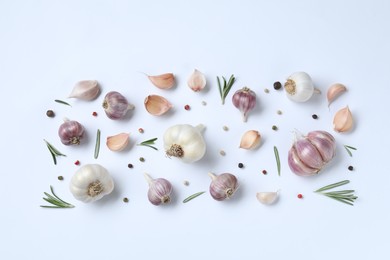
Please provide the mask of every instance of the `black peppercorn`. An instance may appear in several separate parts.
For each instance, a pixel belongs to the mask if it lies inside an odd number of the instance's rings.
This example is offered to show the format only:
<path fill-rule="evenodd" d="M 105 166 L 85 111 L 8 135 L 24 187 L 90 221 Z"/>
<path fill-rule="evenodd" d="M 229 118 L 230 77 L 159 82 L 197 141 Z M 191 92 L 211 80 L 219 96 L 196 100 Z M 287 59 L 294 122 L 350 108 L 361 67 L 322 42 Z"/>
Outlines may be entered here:
<path fill-rule="evenodd" d="M 243 163 L 239 163 L 238 166 L 239 168 L 243 168 L 244 167 Z"/>
<path fill-rule="evenodd" d="M 54 117 L 55 115 L 54 111 L 52 110 L 47 110 L 46 115 L 49 117 Z"/>
<path fill-rule="evenodd" d="M 274 83 L 273 86 L 275 90 L 277 90 L 281 89 L 282 85 L 279 81 L 278 81 Z"/>
<path fill-rule="evenodd" d="M 277 129 L 278 131 L 278 127 L 275 125 L 273 125 L 272 128 L 272 130 L 276 131 Z"/>
<path fill-rule="evenodd" d="M 318 116 L 315 114 L 313 114 L 312 117 L 314 119 L 318 119 Z"/>
<path fill-rule="evenodd" d="M 351 171 L 355 168 L 353 166 L 349 166 L 348 169 L 350 171 Z"/>
<path fill-rule="evenodd" d="M 62 181 L 63 180 L 64 180 L 63 176 L 58 176 L 58 180 Z"/>
<path fill-rule="evenodd" d="M 126 196 L 124 199 L 123 197 L 123 202 L 128 203 L 129 201 L 129 200 Z"/>
<path fill-rule="evenodd" d="M 128 168 L 133 168 L 133 164 L 129 163 L 128 166 Z"/>

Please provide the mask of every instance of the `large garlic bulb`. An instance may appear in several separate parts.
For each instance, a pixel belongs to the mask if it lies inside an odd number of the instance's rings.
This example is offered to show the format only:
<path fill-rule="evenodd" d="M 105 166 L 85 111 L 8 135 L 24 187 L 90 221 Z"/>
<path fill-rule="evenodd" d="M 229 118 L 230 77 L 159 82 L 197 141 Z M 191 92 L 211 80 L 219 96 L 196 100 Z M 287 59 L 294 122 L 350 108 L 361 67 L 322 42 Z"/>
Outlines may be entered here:
<path fill-rule="evenodd" d="M 204 155 L 206 151 L 206 145 L 201 132 L 204 128 L 203 124 L 195 127 L 187 124 L 179 124 L 171 127 L 167 129 L 163 137 L 164 144 L 164 148 L 168 157 L 175 157 L 180 159 L 186 163 L 191 163 L 200 160 Z"/>
<path fill-rule="evenodd" d="M 86 203 L 95 201 L 100 199 L 104 196 L 109 194 L 113 191 L 114 187 L 114 183 L 112 178 L 108 172 L 105 168 L 98 164 L 88 164 L 81 167 L 73 176 L 70 183 L 70 190 L 73 195 L 76 199 Z"/>
<path fill-rule="evenodd" d="M 288 77 L 287 81 L 284 86 L 286 93 L 287 97 L 291 100 L 295 101 L 296 102 L 304 102 L 310 99 L 312 96 L 314 92 L 319 92 L 319 90 L 314 88 L 314 86 L 311 78 L 307 73 L 303 72 L 296 72 L 294 73 Z"/>

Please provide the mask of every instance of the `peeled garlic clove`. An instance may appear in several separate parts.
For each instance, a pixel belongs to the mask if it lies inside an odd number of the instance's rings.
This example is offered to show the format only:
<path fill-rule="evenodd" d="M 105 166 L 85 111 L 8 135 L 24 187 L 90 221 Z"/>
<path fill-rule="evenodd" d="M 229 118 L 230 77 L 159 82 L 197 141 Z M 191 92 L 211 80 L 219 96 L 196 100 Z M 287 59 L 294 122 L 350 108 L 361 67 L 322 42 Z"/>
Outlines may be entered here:
<path fill-rule="evenodd" d="M 77 98 L 83 100 L 92 100 L 96 98 L 100 92 L 100 88 L 97 81 L 95 80 L 85 80 L 77 82 L 68 98 Z"/>
<path fill-rule="evenodd" d="M 341 109 L 335 114 L 333 122 L 333 126 L 335 131 L 340 132 L 346 132 L 352 129 L 353 125 L 353 119 L 351 111 L 350 111 L 348 106 L 345 106 L 347 107 Z"/>
<path fill-rule="evenodd" d="M 112 151 L 121 151 L 125 149 L 129 143 L 129 134 L 127 133 L 121 133 L 116 135 L 107 137 L 106 146 Z"/>
<path fill-rule="evenodd" d="M 153 83 L 152 84 L 161 89 L 169 89 L 173 87 L 175 82 L 175 79 L 173 74 L 171 73 L 167 73 L 163 74 L 154 76 L 150 76 L 148 75 L 149 80 Z"/>
<path fill-rule="evenodd" d="M 161 96 L 157 95 L 150 95 L 146 97 L 144 102 L 146 110 L 151 114 L 157 116 L 163 115 L 164 114 L 169 111 L 172 107 L 172 105 L 168 100 Z"/>
<path fill-rule="evenodd" d="M 238 147 L 245 149 L 252 150 L 256 148 L 260 145 L 261 140 L 261 136 L 259 132 L 255 130 L 250 130 L 245 133 L 244 134 L 241 139 L 240 146 Z"/>
<path fill-rule="evenodd" d="M 327 93 L 328 106 L 339 96 L 343 93 L 347 91 L 347 89 L 344 85 L 339 83 L 334 83 L 336 84 L 331 85 L 328 90 Z"/>
<path fill-rule="evenodd" d="M 278 197 L 278 193 L 280 192 L 276 191 L 278 192 L 258 192 L 256 195 L 257 200 L 263 204 L 269 205 L 274 203 L 277 199 Z"/>
<path fill-rule="evenodd" d="M 187 82 L 188 86 L 195 92 L 201 91 L 206 85 L 206 78 L 203 73 L 202 73 L 196 69 L 194 71 L 189 78 Z"/>

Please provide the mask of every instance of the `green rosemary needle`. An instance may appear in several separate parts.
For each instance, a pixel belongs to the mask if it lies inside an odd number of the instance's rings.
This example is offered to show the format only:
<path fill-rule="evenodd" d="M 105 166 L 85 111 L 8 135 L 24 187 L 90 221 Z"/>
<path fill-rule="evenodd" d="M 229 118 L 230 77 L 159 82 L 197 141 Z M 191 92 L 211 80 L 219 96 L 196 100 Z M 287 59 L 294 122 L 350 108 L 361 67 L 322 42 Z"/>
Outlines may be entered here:
<path fill-rule="evenodd" d="M 274 146 L 274 152 L 277 165 L 278 174 L 280 177 L 281 171 L 281 167 L 279 155 L 278 150 L 276 146 Z"/>
<path fill-rule="evenodd" d="M 155 150 L 159 150 L 157 148 L 152 145 L 156 143 L 154 142 L 159 138 L 153 138 L 142 142 L 136 145 L 142 146 L 146 146 L 151 148 Z"/>
<path fill-rule="evenodd" d="M 64 101 L 56 99 L 55 101 L 54 99 L 55 102 L 69 106 L 72 106 L 70 104 Z"/>
<path fill-rule="evenodd" d="M 183 203 L 186 203 L 195 198 L 205 193 L 205 191 L 201 191 L 203 192 L 198 192 L 194 194 L 190 195 L 190 196 L 183 200 Z"/>
<path fill-rule="evenodd" d="M 96 141 L 94 154 L 94 158 L 97 159 L 99 154 L 100 146 L 100 137 L 101 133 L 99 129 L 97 131 Z"/>
<path fill-rule="evenodd" d="M 46 205 L 40 205 L 40 207 L 47 208 L 74 208 L 75 206 L 61 199 L 55 194 L 52 186 L 50 186 L 50 188 L 52 195 L 46 192 L 43 193 L 47 196 L 42 198 L 50 204 L 52 204 L 52 206 Z"/>
<path fill-rule="evenodd" d="M 323 195 L 336 200 L 343 203 L 353 206 L 354 201 L 358 198 L 358 197 L 353 194 L 356 191 L 352 190 L 345 190 L 333 191 L 329 191 L 327 190 L 333 189 L 340 186 L 348 184 L 351 181 L 347 180 L 344 180 L 339 182 L 328 185 L 316 190 L 315 192 L 319 194 Z"/>
<path fill-rule="evenodd" d="M 51 154 L 55 165 L 57 164 L 57 162 L 56 157 L 59 156 L 65 156 L 67 155 L 63 154 L 54 147 L 54 146 L 44 139 L 45 142 Z"/>
<path fill-rule="evenodd" d="M 348 153 L 350 157 L 352 157 L 352 153 L 351 150 L 356 150 L 358 149 L 348 145 L 344 145 L 344 147 Z"/>
<path fill-rule="evenodd" d="M 217 80 L 220 94 L 222 102 L 222 105 L 224 105 L 225 101 L 226 98 L 234 83 L 235 83 L 235 79 L 234 75 L 232 75 L 230 76 L 228 83 L 224 77 L 222 77 L 223 81 L 223 85 L 222 87 L 220 79 L 217 75 Z"/>

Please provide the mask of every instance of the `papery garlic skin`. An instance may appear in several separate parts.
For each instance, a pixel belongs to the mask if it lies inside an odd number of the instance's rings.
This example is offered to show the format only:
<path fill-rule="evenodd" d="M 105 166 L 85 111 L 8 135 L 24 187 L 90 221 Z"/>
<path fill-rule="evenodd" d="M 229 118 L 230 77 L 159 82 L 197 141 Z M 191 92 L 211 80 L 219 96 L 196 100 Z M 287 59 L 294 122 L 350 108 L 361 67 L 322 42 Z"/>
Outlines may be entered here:
<path fill-rule="evenodd" d="M 77 82 L 68 98 L 75 98 L 83 100 L 87 100 L 87 101 L 95 99 L 99 94 L 100 92 L 100 88 L 97 81 L 95 80 L 84 80 Z"/>
<path fill-rule="evenodd" d="M 293 144 L 289 151 L 288 156 L 288 163 L 291 170 L 296 174 L 300 176 L 311 176 L 316 174 L 320 172 L 323 167 L 333 159 L 336 153 L 336 143 L 334 137 L 326 131 L 311 131 L 306 137 L 295 132 L 295 139 Z"/>
<path fill-rule="evenodd" d="M 261 136 L 259 132 L 255 130 L 250 130 L 246 132 L 245 132 L 241 139 L 240 145 L 239 148 L 250 150 L 253 150 L 259 147 L 261 140 Z"/>
<path fill-rule="evenodd" d="M 58 132 L 61 142 L 65 145 L 79 145 L 81 140 L 83 139 L 85 130 L 83 126 L 78 122 L 73 120 L 71 121 L 66 119 L 63 124 L 60 125 Z"/>
<path fill-rule="evenodd" d="M 249 112 L 251 112 L 254 108 L 256 104 L 256 96 L 255 92 L 251 90 L 247 87 L 243 87 L 242 89 L 236 91 L 232 98 L 233 105 L 238 109 L 239 109 L 242 115 L 243 122 L 246 122 L 248 117 Z"/>
<path fill-rule="evenodd" d="M 199 160 L 205 155 L 206 149 L 206 144 L 202 135 L 204 127 L 203 125 L 199 125 L 195 127 L 187 124 L 179 124 L 172 126 L 165 131 L 163 138 L 164 148 L 168 157 L 175 157 L 186 163 L 191 163 L 195 162 Z"/>
<path fill-rule="evenodd" d="M 148 197 L 149 200 L 152 204 L 157 206 L 162 204 L 166 204 L 170 203 L 171 199 L 171 194 L 173 189 L 171 183 L 167 180 L 163 178 L 152 179 L 147 173 L 144 173 L 144 176 L 148 183 L 149 184 Z"/>
<path fill-rule="evenodd" d="M 314 86 L 311 77 L 305 72 L 296 72 L 294 73 L 288 77 L 287 81 L 284 86 L 286 93 L 287 97 L 291 100 L 297 102 L 304 102 L 310 99 L 312 96 L 314 92 Z"/>
<path fill-rule="evenodd" d="M 209 188 L 210 194 L 215 200 L 220 201 L 231 198 L 234 194 L 238 188 L 238 181 L 236 177 L 232 174 L 228 173 L 223 173 L 219 175 L 216 175 L 212 173 L 209 173 L 210 178 L 211 176 L 212 181 Z"/>
<path fill-rule="evenodd" d="M 338 97 L 343 93 L 347 91 L 347 89 L 344 85 L 339 83 L 334 83 L 336 84 L 331 85 L 328 90 L 327 93 L 328 106 Z"/>
<path fill-rule="evenodd" d="M 157 95 L 149 95 L 145 98 L 144 103 L 145 107 L 148 112 L 152 115 L 156 116 L 160 116 L 166 113 L 172 108 L 172 104 L 165 98 L 161 96 Z"/>
<path fill-rule="evenodd" d="M 112 151 L 121 151 L 125 149 L 128 146 L 130 138 L 128 133 L 122 133 L 112 136 L 108 136 L 106 142 L 107 147 Z"/>
<path fill-rule="evenodd" d="M 154 76 L 148 76 L 149 80 L 151 81 L 153 85 L 161 89 L 169 89 L 173 87 L 175 83 L 175 78 L 173 74 L 174 73 L 167 73 L 163 74 Z"/>
<path fill-rule="evenodd" d="M 333 127 L 336 132 L 346 132 L 350 131 L 353 127 L 353 117 L 351 112 L 348 106 L 345 106 L 347 107 L 341 109 L 335 114 L 333 122 Z"/>
<path fill-rule="evenodd" d="M 187 82 L 188 86 L 195 92 L 198 92 L 204 89 L 206 85 L 206 78 L 204 74 L 196 69 L 194 71 L 189 78 Z"/>
<path fill-rule="evenodd" d="M 76 199 L 86 203 L 92 202 L 100 199 L 104 196 L 109 194 L 113 191 L 114 187 L 114 183 L 113 179 L 107 170 L 102 166 L 98 164 L 87 164 L 78 169 L 71 179 L 69 187 L 71 192 Z"/>
<path fill-rule="evenodd" d="M 279 192 L 278 191 L 276 192 L 258 192 L 256 195 L 257 200 L 263 204 L 267 205 L 271 205 L 272 204 L 277 200 Z"/>
<path fill-rule="evenodd" d="M 115 91 L 110 91 L 112 92 L 107 93 L 105 97 L 102 105 L 107 116 L 111 119 L 115 120 L 124 118 L 128 111 L 134 109 L 134 106 L 128 103 L 127 99 L 121 94 L 120 93 Z"/>

